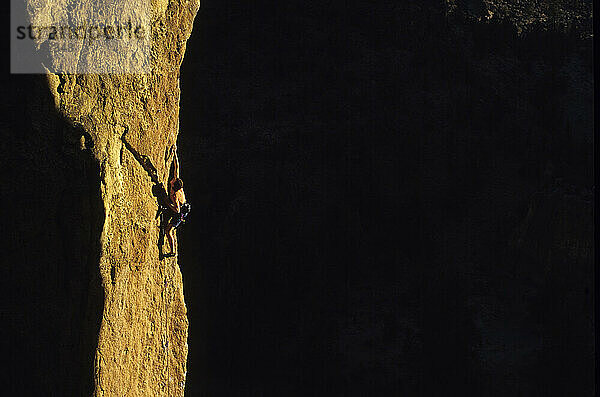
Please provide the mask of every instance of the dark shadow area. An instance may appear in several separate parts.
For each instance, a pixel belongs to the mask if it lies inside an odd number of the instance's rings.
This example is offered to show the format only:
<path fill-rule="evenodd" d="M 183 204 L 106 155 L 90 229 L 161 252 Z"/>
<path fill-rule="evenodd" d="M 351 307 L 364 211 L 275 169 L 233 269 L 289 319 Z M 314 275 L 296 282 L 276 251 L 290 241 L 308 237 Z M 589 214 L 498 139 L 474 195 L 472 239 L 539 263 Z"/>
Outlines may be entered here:
<path fill-rule="evenodd" d="M 593 92 L 591 40 L 581 40 L 579 32 L 536 28 L 520 37 L 509 22 L 478 23 L 458 16 L 446 18 L 443 2 L 400 3 L 396 2 L 249 2 L 203 0 L 182 68 L 181 133 L 179 137 L 182 176 L 196 216 L 180 234 L 182 267 L 190 326 L 187 394 L 197 396 L 333 396 L 436 395 L 540 396 L 591 395 L 593 388 L 593 255 L 591 214 L 593 191 Z"/>
<path fill-rule="evenodd" d="M 2 186 L 0 192 L 2 231 L 0 278 L 2 327 L 1 334 L 4 368 L 2 375 L 4 394 L 18 396 L 75 396 L 92 395 L 94 388 L 94 361 L 104 301 L 99 269 L 100 241 L 104 218 L 100 192 L 100 170 L 92 154 L 92 141 L 82 128 L 72 125 L 57 113 L 45 77 L 36 75 L 9 75 L 8 62 L 4 62 L 0 84 L 4 93 L 1 104 L 0 131 L 2 138 L 0 142 Z"/>

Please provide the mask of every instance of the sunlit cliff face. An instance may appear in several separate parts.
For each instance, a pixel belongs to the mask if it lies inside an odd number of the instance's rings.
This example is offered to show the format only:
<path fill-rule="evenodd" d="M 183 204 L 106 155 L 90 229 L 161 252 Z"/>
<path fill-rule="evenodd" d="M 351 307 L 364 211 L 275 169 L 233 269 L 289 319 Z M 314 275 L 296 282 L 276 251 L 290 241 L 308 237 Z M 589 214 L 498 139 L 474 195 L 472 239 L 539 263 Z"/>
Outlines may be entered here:
<path fill-rule="evenodd" d="M 8 302 L 24 302 L 20 307 L 13 305 L 15 330 L 26 328 L 11 350 L 17 364 L 31 362 L 34 381 L 25 383 L 15 370 L 15 394 L 183 396 L 187 354 L 187 321 L 181 273 L 176 258 L 160 261 L 158 206 L 151 179 L 120 138 L 127 129 L 129 142 L 155 166 L 158 178 L 165 183 L 170 166 L 166 154 L 178 136 L 179 92 L 179 69 L 198 6 L 198 1 L 173 2 L 151 1 L 133 9 L 130 3 L 96 4 L 92 3 L 29 1 L 29 23 L 43 33 L 53 33 L 51 26 L 86 26 L 86 40 L 61 40 L 63 31 L 48 37 L 41 34 L 34 40 L 44 58 L 44 75 L 14 77 L 9 86 L 24 94 L 11 110 L 7 132 L 13 137 L 7 160 L 22 199 L 10 213 L 16 215 L 11 255 L 14 268 Z M 154 35 L 130 37 L 127 29 L 111 39 L 96 33 L 108 32 L 95 25 L 140 20 Z"/>

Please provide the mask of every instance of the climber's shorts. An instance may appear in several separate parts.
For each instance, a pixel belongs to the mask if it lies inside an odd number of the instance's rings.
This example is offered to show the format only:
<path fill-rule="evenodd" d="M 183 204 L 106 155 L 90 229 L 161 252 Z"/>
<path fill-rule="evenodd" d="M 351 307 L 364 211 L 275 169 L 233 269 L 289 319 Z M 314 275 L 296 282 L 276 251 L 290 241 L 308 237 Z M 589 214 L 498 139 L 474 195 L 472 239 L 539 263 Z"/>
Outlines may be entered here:
<path fill-rule="evenodd" d="M 174 213 L 171 218 L 170 222 L 173 228 L 176 228 L 180 226 L 182 222 L 182 217 L 180 213 Z"/>
<path fill-rule="evenodd" d="M 181 205 L 180 210 L 181 212 L 178 213 L 172 212 L 170 222 L 173 228 L 177 228 L 178 227 L 183 223 L 185 222 L 186 218 L 190 212 L 191 208 L 190 204 L 186 202 Z"/>

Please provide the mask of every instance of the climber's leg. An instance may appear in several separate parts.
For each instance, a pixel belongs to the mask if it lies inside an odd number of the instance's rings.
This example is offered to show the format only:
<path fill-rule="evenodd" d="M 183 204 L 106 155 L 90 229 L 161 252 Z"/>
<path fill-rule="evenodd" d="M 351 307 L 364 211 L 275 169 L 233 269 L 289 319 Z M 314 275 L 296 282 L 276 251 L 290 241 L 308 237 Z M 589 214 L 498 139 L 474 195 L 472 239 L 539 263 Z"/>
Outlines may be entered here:
<path fill-rule="evenodd" d="M 174 247 L 173 230 L 174 230 L 172 225 L 169 221 L 169 223 L 166 228 L 165 233 L 168 241 L 170 252 L 170 253 L 174 253 Z"/>

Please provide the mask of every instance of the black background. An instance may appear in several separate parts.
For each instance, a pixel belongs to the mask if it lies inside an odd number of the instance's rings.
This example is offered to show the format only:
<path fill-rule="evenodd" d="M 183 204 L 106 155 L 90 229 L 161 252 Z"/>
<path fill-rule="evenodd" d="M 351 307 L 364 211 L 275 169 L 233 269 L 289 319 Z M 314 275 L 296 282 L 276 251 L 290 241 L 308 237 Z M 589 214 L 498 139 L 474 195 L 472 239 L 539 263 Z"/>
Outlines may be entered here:
<path fill-rule="evenodd" d="M 191 395 L 382 395 L 587 395 L 593 389 L 592 266 L 592 66 L 590 41 L 578 39 L 578 31 L 558 32 L 537 27 L 519 37 L 510 22 L 478 23 L 456 16 L 447 18 L 441 1 L 409 5 L 396 2 L 244 2 L 204 0 L 182 66 L 180 157 L 186 192 L 194 210 L 190 221 L 179 233 L 190 332 L 187 392 Z M 577 255 L 565 248 L 574 240 L 586 247 Z"/>

